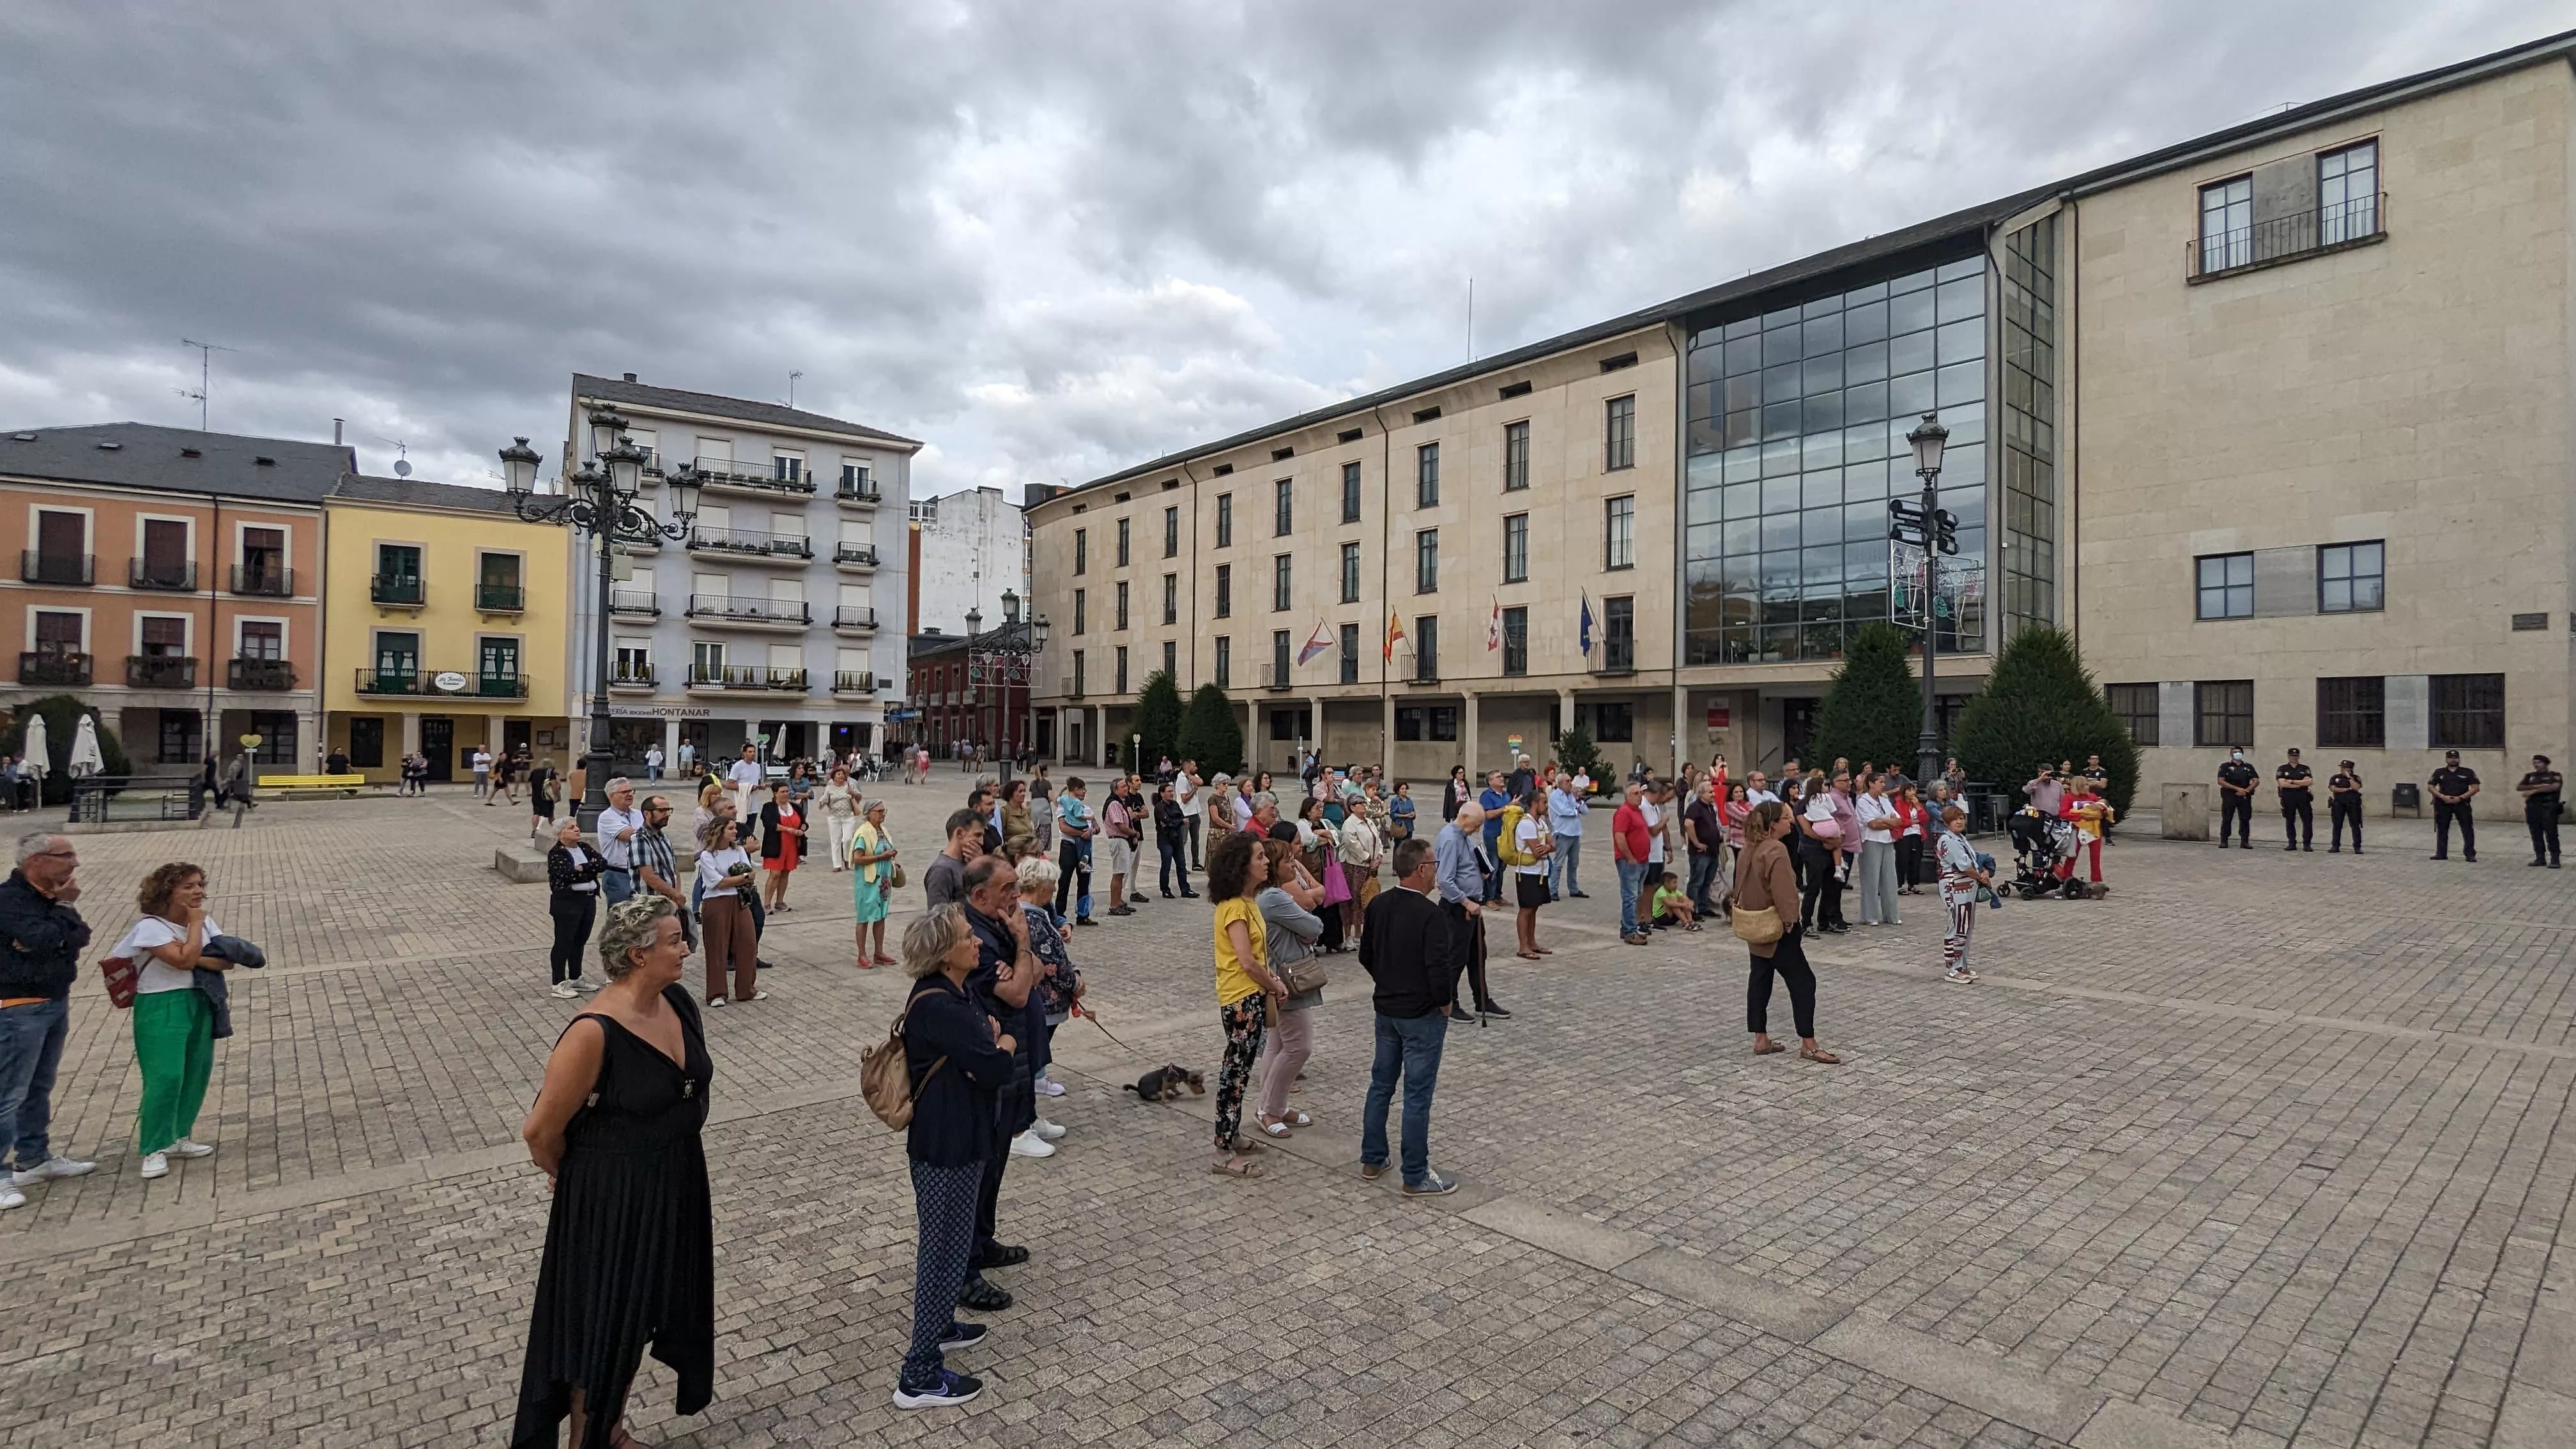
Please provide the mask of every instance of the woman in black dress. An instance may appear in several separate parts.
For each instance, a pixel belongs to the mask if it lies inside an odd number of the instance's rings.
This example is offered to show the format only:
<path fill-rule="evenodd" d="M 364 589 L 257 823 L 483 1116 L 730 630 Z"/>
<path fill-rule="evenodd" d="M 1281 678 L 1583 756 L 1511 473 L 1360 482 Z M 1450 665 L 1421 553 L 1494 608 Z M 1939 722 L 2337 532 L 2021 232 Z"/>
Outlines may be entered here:
<path fill-rule="evenodd" d="M 641 896 L 614 907 L 600 941 L 601 963 L 611 982 L 561 1034 L 522 1132 L 533 1161 L 549 1176 L 553 1197 L 523 1371 L 512 1449 L 553 1449 L 558 1423 L 570 1416 L 572 1449 L 619 1449 L 634 1443 L 622 1425 L 625 1399 L 646 1347 L 677 1374 L 677 1412 L 698 1414 L 711 1399 L 713 1360 L 711 1203 L 701 1140 L 712 1070 L 695 1004 L 677 984 L 688 949 L 672 904 L 657 896 Z"/>

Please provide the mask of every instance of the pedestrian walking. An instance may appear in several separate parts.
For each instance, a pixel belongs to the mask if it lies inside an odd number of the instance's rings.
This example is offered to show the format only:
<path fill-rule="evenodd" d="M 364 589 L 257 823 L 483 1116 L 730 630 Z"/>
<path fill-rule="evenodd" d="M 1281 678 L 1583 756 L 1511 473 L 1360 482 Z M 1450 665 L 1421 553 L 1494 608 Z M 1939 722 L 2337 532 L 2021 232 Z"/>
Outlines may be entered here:
<path fill-rule="evenodd" d="M 1289 989 L 1278 1005 L 1277 1025 L 1267 1032 L 1267 1050 L 1262 1066 L 1262 1093 L 1255 1119 L 1264 1135 L 1285 1139 L 1293 1128 L 1313 1125 L 1309 1114 L 1289 1110 L 1287 1099 L 1295 1079 L 1311 1057 L 1311 1008 L 1321 1003 L 1322 970 L 1315 963 L 1315 945 L 1323 932 L 1324 886 L 1305 871 L 1292 844 L 1280 839 L 1261 843 L 1267 862 L 1266 881 L 1254 898 L 1264 923 L 1268 965 Z"/>
<path fill-rule="evenodd" d="M 551 1448 L 566 1417 L 572 1449 L 608 1449 L 633 1443 L 623 1426 L 626 1400 L 646 1349 L 677 1375 L 676 1412 L 701 1413 L 711 1399 L 714 1362 L 712 1207 L 702 1142 L 713 1072 L 698 1013 L 679 982 L 688 948 L 673 906 L 660 896 L 643 896 L 617 907 L 600 937 L 600 964 L 610 983 L 561 1033 L 522 1131 L 532 1162 L 548 1176 L 551 1191 L 546 1238 L 531 1314 L 512 1444 L 517 1449 Z"/>
<path fill-rule="evenodd" d="M 1438 1071 L 1455 1001 L 1459 953 L 1450 936 L 1460 914 L 1432 900 L 1440 868 L 1433 849 L 1421 840 L 1406 840 L 1395 851 L 1396 888 L 1382 893 L 1372 904 L 1362 933 L 1359 962 L 1373 982 L 1375 1048 L 1362 1119 L 1361 1176 L 1374 1180 L 1383 1174 L 1389 1159 L 1386 1120 L 1400 1082 L 1402 1090 L 1400 1175 L 1406 1196 L 1437 1196 L 1456 1191 L 1456 1180 L 1439 1174 L 1430 1164 L 1429 1129 Z M 1458 828 L 1453 821 L 1443 840 Z M 1458 904 L 1475 906 L 1473 897 Z"/>
<path fill-rule="evenodd" d="M 1262 1149 L 1240 1136 L 1243 1097 L 1270 1021 L 1287 992 L 1268 964 L 1267 927 L 1257 903 L 1258 893 L 1268 881 L 1269 857 L 1251 831 L 1234 831 L 1210 848 L 1207 875 L 1208 893 L 1216 908 L 1213 926 L 1216 995 L 1225 1042 L 1216 1091 L 1213 1174 L 1243 1178 L 1262 1176 L 1262 1165 L 1247 1158 Z"/>
<path fill-rule="evenodd" d="M 1745 825 L 1746 846 L 1737 863 L 1729 913 L 1737 935 L 1748 943 L 1747 1020 L 1755 1056 L 1785 1051 L 1767 1034 L 1768 1009 L 1775 977 L 1788 985 L 1801 1057 L 1827 1065 L 1840 1064 L 1841 1057 L 1822 1048 L 1816 1032 L 1816 980 L 1802 950 L 1807 930 L 1797 917 L 1801 898 L 1788 849 L 1795 818 L 1786 803 L 1770 798 L 1750 808 Z"/>
<path fill-rule="evenodd" d="M 983 1013 L 964 985 L 979 959 L 978 942 L 960 907 L 951 903 L 913 919 L 902 938 L 903 965 L 915 984 L 897 1028 L 903 1040 L 913 1112 L 907 1132 L 907 1154 L 916 1207 L 917 1231 L 913 1332 L 892 1399 L 896 1408 L 913 1409 L 967 1403 L 980 1393 L 981 1381 L 945 1368 L 944 1352 L 979 1345 L 990 1331 L 981 1323 L 959 1323 L 954 1316 L 960 1294 L 973 1270 L 977 1202 L 987 1163 L 1003 1153 L 997 1130 L 997 1095 L 1009 1087 L 1016 1069 L 1016 1038 Z"/>
<path fill-rule="evenodd" d="M 2341 853 L 2346 825 L 2350 827 L 2353 854 L 2362 854 L 2362 825 L 2363 781 L 2351 759 L 2339 762 L 2338 772 L 2328 780 L 2331 835 L 2329 853 Z"/>
<path fill-rule="evenodd" d="M 2516 786 L 2524 800 L 2526 824 L 2531 837 L 2534 855 L 2528 864 L 2535 867 L 2561 868 L 2559 818 L 2563 796 L 2563 776 L 2553 769 L 2549 756 L 2534 754 L 2531 769 Z"/>
<path fill-rule="evenodd" d="M 207 879 L 201 866 L 174 861 L 149 872 L 138 891 L 139 918 L 109 953 L 110 959 L 137 963 L 132 1026 L 136 1063 L 142 1084 L 137 1117 L 137 1151 L 141 1153 L 140 1176 L 152 1180 L 168 1175 L 170 1158 L 197 1159 L 213 1155 L 215 1147 L 192 1139 L 209 1081 L 215 1040 L 230 1035 L 229 1000 L 221 974 L 236 965 L 228 953 L 209 952 L 208 943 L 223 932 L 205 911 Z"/>
<path fill-rule="evenodd" d="M 715 818 L 697 856 L 695 867 L 708 1008 L 722 1008 L 729 1001 L 751 1001 L 763 999 L 757 985 L 756 869 L 739 841 L 739 826 L 730 817 Z"/>
<path fill-rule="evenodd" d="M 885 828 L 886 804 L 882 798 L 867 801 L 851 852 L 856 930 L 857 964 L 863 968 L 898 964 L 885 950 L 885 924 L 889 911 L 895 858 L 900 853 Z"/>
<path fill-rule="evenodd" d="M 606 865 L 601 855 L 584 844 L 577 819 L 567 819 L 558 827 L 546 861 L 553 935 L 550 956 L 554 997 L 569 999 L 599 987 L 582 976 L 582 960 L 597 913 Z"/>
<path fill-rule="evenodd" d="M 1965 835 L 1966 815 L 1964 809 L 1955 804 L 1945 807 L 1936 855 L 1940 876 L 1940 895 L 1948 920 L 1943 945 L 1944 980 L 1955 984 L 1973 984 L 1979 979 L 1969 965 L 1969 952 L 1979 888 L 1992 889 L 1993 877 Z"/>
<path fill-rule="evenodd" d="M 2447 860 L 2451 827 L 2456 822 L 2460 833 L 2464 860 L 2470 864 L 2476 861 L 2472 800 L 2482 787 L 2474 770 L 2461 766 L 2459 750 L 2446 750 L 2444 767 L 2433 772 L 2427 784 L 2434 801 L 2437 845 L 2433 860 Z"/>
<path fill-rule="evenodd" d="M 648 746 L 645 757 L 648 780 L 657 782 L 662 779 L 665 762 L 665 755 L 660 745 L 656 743 Z"/>
<path fill-rule="evenodd" d="M 553 835 L 560 778 L 550 758 L 539 762 L 527 774 L 531 820 L 530 835 L 532 842 Z"/>
<path fill-rule="evenodd" d="M 1883 774 L 1870 777 L 1863 792 L 1854 800 L 1854 815 L 1862 833 L 1858 872 L 1861 925 L 1900 925 L 1897 900 L 1896 839 L 1902 824 L 1901 810 L 1887 797 L 1887 777 Z"/>

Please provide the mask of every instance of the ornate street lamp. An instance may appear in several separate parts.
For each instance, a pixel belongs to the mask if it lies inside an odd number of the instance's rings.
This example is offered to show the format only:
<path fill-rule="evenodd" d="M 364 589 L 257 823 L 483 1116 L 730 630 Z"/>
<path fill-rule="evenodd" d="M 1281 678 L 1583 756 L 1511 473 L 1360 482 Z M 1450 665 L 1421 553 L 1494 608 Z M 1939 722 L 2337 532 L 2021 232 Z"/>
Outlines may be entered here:
<path fill-rule="evenodd" d="M 1937 413 L 1927 413 L 1907 436 L 1922 484 L 1920 504 L 1925 563 L 1925 620 L 1923 666 L 1923 712 L 1918 740 L 1916 780 L 1926 782 L 1940 778 L 1941 765 L 1935 677 L 1938 642 L 1938 558 L 1947 540 L 1948 527 L 1937 507 L 1937 484 L 1949 430 L 1938 422 Z"/>
<path fill-rule="evenodd" d="M 1016 755 L 1017 717 L 1011 706 L 1010 688 L 1014 685 L 1029 688 L 1036 658 L 1042 654 L 1048 637 L 1048 623 L 1042 614 L 1023 622 L 1020 614 L 1022 601 L 1013 589 L 1003 591 L 1004 625 L 989 635 L 980 634 L 981 610 L 969 610 L 968 683 L 979 686 L 989 683 L 1000 686 L 1003 746 L 999 753 L 999 778 L 1006 784 L 1011 778 Z"/>
<path fill-rule="evenodd" d="M 565 479 L 565 493 L 550 497 L 534 494 L 535 477 L 542 460 L 523 435 L 498 454 L 504 466 L 505 486 L 517 516 L 524 521 L 569 526 L 591 537 L 597 560 L 594 649 L 589 748 L 584 756 L 585 793 L 576 810 L 586 830 L 606 803 L 605 783 L 614 771 L 608 681 L 610 669 L 609 614 L 616 545 L 658 546 L 659 540 L 687 538 L 693 523 L 701 478 L 693 465 L 684 465 L 668 477 L 674 516 L 665 524 L 636 502 L 648 454 L 624 435 L 628 420 L 605 408 L 589 415 L 593 459 Z"/>

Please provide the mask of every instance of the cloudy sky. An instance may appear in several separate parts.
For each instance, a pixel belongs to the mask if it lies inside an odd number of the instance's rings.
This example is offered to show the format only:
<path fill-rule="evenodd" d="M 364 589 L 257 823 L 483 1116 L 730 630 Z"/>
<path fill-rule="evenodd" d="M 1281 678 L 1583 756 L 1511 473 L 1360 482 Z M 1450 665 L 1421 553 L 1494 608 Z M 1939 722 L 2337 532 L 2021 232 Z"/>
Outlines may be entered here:
<path fill-rule="evenodd" d="M 2497 0 L 2242 0 L 1574 5 L 1552 0 L 961 4 L 484 3 L 360 5 L 13 0 L 0 27 L 0 425 L 197 421 L 195 339 L 213 343 L 215 429 L 313 440 L 342 415 L 368 471 L 389 470 L 401 439 L 423 477 L 486 482 L 512 433 L 560 440 L 574 370 L 723 393 L 798 404 L 926 440 L 915 491 L 1086 478 L 1167 450 L 1457 363 L 1468 354 L 1467 279 L 1474 277 L 1476 352 L 1492 352 L 2278 108 L 2576 26 L 2576 7 Z"/>

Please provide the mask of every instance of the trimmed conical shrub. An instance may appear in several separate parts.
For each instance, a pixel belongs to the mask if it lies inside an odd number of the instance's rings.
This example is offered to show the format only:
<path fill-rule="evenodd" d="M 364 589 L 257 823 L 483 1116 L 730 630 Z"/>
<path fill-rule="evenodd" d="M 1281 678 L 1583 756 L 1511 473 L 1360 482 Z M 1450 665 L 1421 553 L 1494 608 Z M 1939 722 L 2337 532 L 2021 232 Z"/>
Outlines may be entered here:
<path fill-rule="evenodd" d="M 1841 757 L 1914 772 L 1922 715 L 1920 680 L 1909 668 L 1906 634 L 1884 622 L 1871 622 L 1855 632 L 1819 710 L 1811 753 L 1820 760 Z"/>
<path fill-rule="evenodd" d="M 1235 775 L 1244 769 L 1242 727 L 1225 692 L 1212 682 L 1200 685 L 1192 695 L 1178 732 L 1179 757 L 1197 759 L 1204 775 L 1221 771 Z"/>
<path fill-rule="evenodd" d="M 2014 795 L 2041 762 L 2071 761 L 2080 770 L 2089 754 L 2099 754 L 2110 779 L 2106 794 L 2116 811 L 2127 812 L 2140 772 L 2137 746 L 2085 668 L 2072 636 L 2060 628 L 2030 627 L 2015 635 L 1999 654 L 1984 686 L 1962 710 L 1950 749 L 1972 780 L 1991 782 Z"/>

